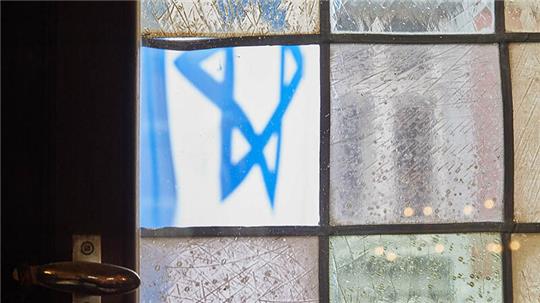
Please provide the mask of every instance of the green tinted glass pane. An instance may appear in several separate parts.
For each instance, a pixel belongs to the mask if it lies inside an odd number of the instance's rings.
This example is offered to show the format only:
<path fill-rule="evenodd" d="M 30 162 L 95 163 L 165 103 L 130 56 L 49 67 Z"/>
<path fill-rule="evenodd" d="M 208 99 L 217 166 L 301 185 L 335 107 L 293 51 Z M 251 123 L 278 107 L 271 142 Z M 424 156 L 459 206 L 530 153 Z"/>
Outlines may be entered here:
<path fill-rule="evenodd" d="M 330 302 L 363 302 L 428 303 L 443 302 L 447 303 L 480 302 L 502 302 L 501 255 L 502 248 L 499 234 L 431 234 L 429 235 L 393 235 L 349 236 L 331 237 L 330 242 Z"/>

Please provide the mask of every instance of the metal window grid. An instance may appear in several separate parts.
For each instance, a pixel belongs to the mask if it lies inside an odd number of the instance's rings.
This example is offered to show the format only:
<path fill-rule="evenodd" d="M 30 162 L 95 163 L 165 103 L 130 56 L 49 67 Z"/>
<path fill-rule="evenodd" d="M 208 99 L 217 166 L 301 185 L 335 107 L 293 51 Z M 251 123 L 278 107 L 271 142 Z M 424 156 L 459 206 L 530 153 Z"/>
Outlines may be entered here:
<path fill-rule="evenodd" d="M 190 50 L 237 46 L 278 45 L 320 45 L 320 127 L 320 180 L 319 209 L 320 221 L 318 226 L 206 227 L 189 227 L 183 228 L 171 227 L 156 229 L 141 228 L 141 237 L 202 237 L 295 236 L 315 236 L 319 238 L 319 302 L 329 302 L 329 237 L 339 235 L 458 233 L 487 232 L 500 233 L 504 249 L 502 253 L 503 283 L 503 294 L 504 302 L 513 303 L 512 260 L 509 244 L 512 233 L 540 233 L 540 223 L 516 223 L 513 219 L 514 170 L 512 94 L 508 43 L 540 42 L 540 33 L 505 33 L 504 0 L 495 0 L 495 34 L 438 34 L 434 35 L 356 34 L 332 34 L 330 28 L 330 12 L 328 0 L 321 0 L 320 5 L 320 34 L 296 35 L 248 36 L 228 38 L 188 39 L 176 39 L 142 38 L 142 46 L 174 50 Z M 499 61 L 502 87 L 504 138 L 504 222 L 453 223 L 445 224 L 393 224 L 334 226 L 329 225 L 330 118 L 330 45 L 335 43 L 432 44 L 476 44 L 487 43 L 499 45 Z"/>

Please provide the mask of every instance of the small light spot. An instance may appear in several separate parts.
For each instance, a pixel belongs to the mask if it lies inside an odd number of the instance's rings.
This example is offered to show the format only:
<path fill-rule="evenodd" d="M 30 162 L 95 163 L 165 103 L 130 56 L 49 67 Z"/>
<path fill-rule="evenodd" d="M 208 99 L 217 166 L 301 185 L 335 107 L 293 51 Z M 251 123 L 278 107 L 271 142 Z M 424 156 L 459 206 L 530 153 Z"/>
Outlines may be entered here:
<path fill-rule="evenodd" d="M 442 253 L 444 250 L 444 245 L 440 244 L 436 244 L 435 247 L 435 251 L 438 253 Z"/>
<path fill-rule="evenodd" d="M 511 240 L 509 246 L 511 250 L 516 251 L 516 250 L 520 249 L 521 245 L 519 241 L 515 240 Z"/>
<path fill-rule="evenodd" d="M 386 258 L 387 260 L 392 262 L 393 261 L 397 258 L 397 255 L 393 252 L 389 252 L 388 254 L 387 252 Z"/>
<path fill-rule="evenodd" d="M 487 209 L 492 209 L 495 205 L 495 203 L 493 199 L 488 199 L 484 201 L 484 207 Z"/>
<path fill-rule="evenodd" d="M 407 207 L 403 210 L 405 211 L 403 212 L 405 217 L 412 217 L 410 216 L 414 215 L 414 209 L 411 208 L 411 207 Z"/>
<path fill-rule="evenodd" d="M 471 215 L 474 209 L 472 206 L 468 205 L 466 205 L 463 210 L 464 214 L 468 216 L 469 215 Z"/>
<path fill-rule="evenodd" d="M 487 246 L 487 250 L 494 253 L 501 253 L 502 251 L 502 246 L 500 244 L 494 243 L 489 243 Z"/>
<path fill-rule="evenodd" d="M 380 256 L 384 254 L 384 248 L 381 246 L 379 246 L 375 248 L 374 251 L 375 254 Z"/>
<path fill-rule="evenodd" d="M 433 211 L 432 207 L 428 206 L 427 206 L 423 208 L 423 214 L 426 216 L 430 216 L 433 212 Z"/>

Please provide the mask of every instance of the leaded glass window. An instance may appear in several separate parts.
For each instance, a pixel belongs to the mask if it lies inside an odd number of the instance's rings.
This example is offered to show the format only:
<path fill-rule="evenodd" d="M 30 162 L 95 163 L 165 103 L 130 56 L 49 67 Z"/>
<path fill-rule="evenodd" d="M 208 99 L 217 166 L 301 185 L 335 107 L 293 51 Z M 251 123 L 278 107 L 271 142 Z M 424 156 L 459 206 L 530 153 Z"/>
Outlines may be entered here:
<path fill-rule="evenodd" d="M 142 302 L 539 302 L 540 290 L 536 269 L 540 231 L 540 116 L 540 56 L 539 7 L 534 0 L 410 0 L 203 0 L 142 0 L 141 5 L 141 89 L 139 146 Z"/>

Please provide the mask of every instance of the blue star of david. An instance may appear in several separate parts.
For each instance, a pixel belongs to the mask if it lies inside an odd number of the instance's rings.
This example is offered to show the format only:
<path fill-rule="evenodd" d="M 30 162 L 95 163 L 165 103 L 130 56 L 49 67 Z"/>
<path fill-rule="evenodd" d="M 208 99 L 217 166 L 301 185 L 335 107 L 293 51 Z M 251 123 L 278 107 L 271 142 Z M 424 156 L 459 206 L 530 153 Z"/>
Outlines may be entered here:
<path fill-rule="evenodd" d="M 233 48 L 212 49 L 186 52 L 175 61 L 176 66 L 189 81 L 221 111 L 221 136 L 222 140 L 220 176 L 221 182 L 221 201 L 223 202 L 242 182 L 254 165 L 258 165 L 262 171 L 263 179 L 271 207 L 274 208 L 274 199 L 279 166 L 281 143 L 281 132 L 282 120 L 302 77 L 303 65 L 302 56 L 298 46 L 282 46 L 280 62 L 280 87 L 279 102 L 268 123 L 261 133 L 256 133 L 247 116 L 234 98 L 234 71 Z M 218 52 L 225 52 L 224 77 L 223 81 L 217 81 L 201 67 L 202 62 Z M 251 148 L 244 157 L 235 164 L 231 162 L 232 132 L 236 127 L 249 143 Z M 270 170 L 265 160 L 263 152 L 265 146 L 274 134 L 277 138 L 277 146 L 275 167 L 274 171 Z M 296 63 L 297 67 L 290 81 L 285 84 L 285 62 L 286 52 L 290 52 Z"/>

